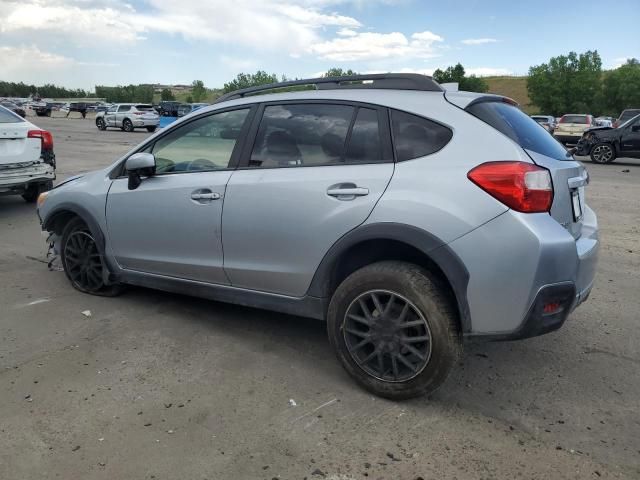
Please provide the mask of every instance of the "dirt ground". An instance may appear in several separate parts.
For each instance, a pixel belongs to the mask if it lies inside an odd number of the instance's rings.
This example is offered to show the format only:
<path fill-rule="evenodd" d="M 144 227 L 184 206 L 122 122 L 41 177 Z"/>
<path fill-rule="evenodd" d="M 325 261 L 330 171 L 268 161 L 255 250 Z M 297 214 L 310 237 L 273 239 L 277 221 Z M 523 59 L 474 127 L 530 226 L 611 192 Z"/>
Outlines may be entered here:
<path fill-rule="evenodd" d="M 5 479 L 367 479 L 559 479 L 640 478 L 640 160 L 621 160 L 604 166 L 585 161 L 592 179 L 586 199 L 599 216 L 602 244 L 596 285 L 589 301 L 574 312 L 565 327 L 556 333 L 516 343 L 468 343 L 459 367 L 435 396 L 397 403 L 373 397 L 357 387 L 333 358 L 322 322 L 136 288 L 118 298 L 92 297 L 73 290 L 62 273 L 46 270 L 45 245 L 33 207 L 18 197 L 0 197 L 0 478 Z M 97 131 L 91 119 L 37 118 L 32 121 L 54 133 L 59 178 L 105 166 L 143 139 L 148 132 Z"/>

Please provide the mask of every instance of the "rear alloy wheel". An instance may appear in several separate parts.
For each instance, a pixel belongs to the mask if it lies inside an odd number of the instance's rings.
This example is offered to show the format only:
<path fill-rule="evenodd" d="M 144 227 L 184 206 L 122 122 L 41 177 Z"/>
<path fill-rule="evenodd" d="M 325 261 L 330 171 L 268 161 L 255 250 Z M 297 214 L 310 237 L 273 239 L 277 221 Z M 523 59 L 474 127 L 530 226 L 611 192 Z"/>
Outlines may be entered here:
<path fill-rule="evenodd" d="M 590 155 L 592 162 L 603 164 L 612 162 L 616 157 L 615 151 L 612 145 L 608 143 L 599 143 L 592 148 Z"/>
<path fill-rule="evenodd" d="M 446 379 L 457 360 L 461 351 L 456 309 L 447 291 L 431 273 L 416 265 L 402 262 L 384 261 L 367 266 L 353 273 L 342 282 L 332 297 L 327 315 L 329 339 L 344 368 L 359 384 L 376 395 L 394 399 L 402 399 L 433 393 Z"/>
<path fill-rule="evenodd" d="M 99 117 L 101 118 L 96 119 L 96 125 L 98 129 L 102 131 L 106 130 L 106 124 L 103 118 Z"/>
<path fill-rule="evenodd" d="M 131 120 L 127 119 L 124 119 L 123 123 L 123 127 L 122 127 L 125 132 L 133 132 L 134 128 L 132 123 Z"/>
<path fill-rule="evenodd" d="M 70 221 L 65 228 L 62 236 L 61 249 L 61 259 L 65 274 L 75 288 L 81 292 L 104 296 L 113 296 L 121 293 L 121 286 L 116 284 L 105 284 L 105 278 L 108 274 L 103 258 L 92 234 L 86 225 L 79 217 Z"/>

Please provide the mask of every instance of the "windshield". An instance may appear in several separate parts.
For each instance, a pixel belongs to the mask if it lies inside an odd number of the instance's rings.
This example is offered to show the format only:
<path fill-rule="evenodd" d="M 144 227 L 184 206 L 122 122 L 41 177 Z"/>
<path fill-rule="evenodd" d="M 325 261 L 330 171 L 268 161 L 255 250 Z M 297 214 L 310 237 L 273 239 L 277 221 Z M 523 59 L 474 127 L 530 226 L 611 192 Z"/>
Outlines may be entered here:
<path fill-rule="evenodd" d="M 515 106 L 499 101 L 486 101 L 469 105 L 465 110 L 498 130 L 519 144 L 522 148 L 533 151 L 558 160 L 572 160 L 572 157 L 565 148 L 548 133 L 545 129 L 541 127 L 532 119 Z"/>
<path fill-rule="evenodd" d="M 14 123 L 23 122 L 24 120 L 19 116 L 15 114 L 11 111 L 2 106 L 0 106 L 0 123 Z"/>

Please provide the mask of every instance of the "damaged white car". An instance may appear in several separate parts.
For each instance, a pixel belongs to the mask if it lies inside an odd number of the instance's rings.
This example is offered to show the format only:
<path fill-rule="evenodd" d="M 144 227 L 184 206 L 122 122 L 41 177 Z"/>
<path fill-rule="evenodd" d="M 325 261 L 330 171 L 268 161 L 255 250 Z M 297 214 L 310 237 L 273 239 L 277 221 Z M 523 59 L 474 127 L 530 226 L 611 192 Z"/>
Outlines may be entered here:
<path fill-rule="evenodd" d="M 50 132 L 41 129 L 0 105 L 0 195 L 13 194 L 20 194 L 28 202 L 35 202 L 39 194 L 52 188 L 55 177 L 55 156 L 53 150 L 53 138 Z"/>

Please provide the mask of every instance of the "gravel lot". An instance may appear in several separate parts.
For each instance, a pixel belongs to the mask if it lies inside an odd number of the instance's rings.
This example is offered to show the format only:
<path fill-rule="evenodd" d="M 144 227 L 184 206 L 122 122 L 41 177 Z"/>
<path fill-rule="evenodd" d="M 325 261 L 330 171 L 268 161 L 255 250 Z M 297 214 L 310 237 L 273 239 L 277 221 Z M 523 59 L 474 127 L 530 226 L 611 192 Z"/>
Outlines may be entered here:
<path fill-rule="evenodd" d="M 602 244 L 597 282 L 591 297 L 559 332 L 519 343 L 467 344 L 460 367 L 434 397 L 398 403 L 375 398 L 356 387 L 333 357 L 321 322 L 136 288 L 115 299 L 87 296 L 73 290 L 62 272 L 49 272 L 44 261 L 45 245 L 34 210 L 19 197 L 0 197 L 0 478 L 5 479 L 331 479 L 385 479 L 640 478 L 640 160 L 621 160 L 606 166 L 587 163 L 592 179 L 586 198 L 599 215 Z M 104 166 L 145 138 L 148 132 L 97 131 L 91 119 L 35 118 L 34 123 L 53 132 L 60 178 Z"/>

